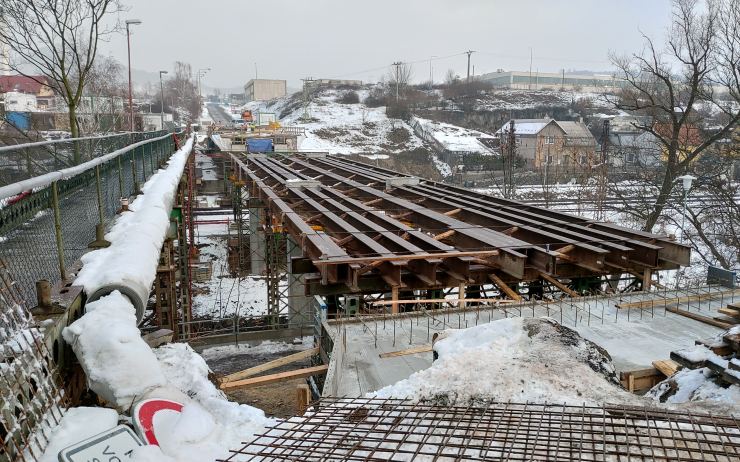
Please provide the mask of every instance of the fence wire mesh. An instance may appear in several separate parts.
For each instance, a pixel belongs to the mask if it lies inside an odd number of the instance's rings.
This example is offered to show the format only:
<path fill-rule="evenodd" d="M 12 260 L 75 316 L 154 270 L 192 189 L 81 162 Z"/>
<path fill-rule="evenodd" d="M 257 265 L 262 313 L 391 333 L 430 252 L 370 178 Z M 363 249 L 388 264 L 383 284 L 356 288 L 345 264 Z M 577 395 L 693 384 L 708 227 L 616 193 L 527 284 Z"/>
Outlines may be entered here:
<path fill-rule="evenodd" d="M 15 274 L 21 294 L 27 301 L 35 300 L 35 282 L 44 278 L 55 284 L 62 276 L 62 268 L 67 269 L 79 259 L 96 239 L 96 226 L 102 224 L 105 231 L 112 225 L 117 212 L 121 209 L 121 199 L 133 196 L 175 149 L 173 138 L 158 132 L 143 134 L 125 135 L 125 139 L 132 140 L 142 137 L 148 142 L 96 167 L 38 190 L 25 192 L 18 196 L 5 199 L 0 207 L 0 258 L 4 259 Z M 123 136 L 95 140 L 97 144 L 90 143 L 88 153 L 96 157 L 121 148 L 118 144 L 123 140 Z M 58 197 L 58 224 L 55 216 L 54 197 L 54 187 Z M 14 151 L 27 151 L 25 147 L 19 146 Z M 62 247 L 61 257 L 58 252 L 58 243 Z M 53 165 L 44 161 L 45 166 Z"/>

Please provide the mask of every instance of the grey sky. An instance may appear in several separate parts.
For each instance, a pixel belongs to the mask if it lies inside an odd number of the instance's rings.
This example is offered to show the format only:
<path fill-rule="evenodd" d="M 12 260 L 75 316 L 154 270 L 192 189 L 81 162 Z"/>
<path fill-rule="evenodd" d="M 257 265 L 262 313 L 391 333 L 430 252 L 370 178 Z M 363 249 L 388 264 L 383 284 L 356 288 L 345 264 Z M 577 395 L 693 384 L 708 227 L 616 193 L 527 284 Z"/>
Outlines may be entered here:
<path fill-rule="evenodd" d="M 175 59 L 191 63 L 194 69 L 211 67 L 213 71 L 203 80 L 209 87 L 239 87 L 255 75 L 255 61 L 261 78 L 287 78 L 289 86 L 299 87 L 301 77 L 377 80 L 394 60 L 423 61 L 414 65 L 414 80 L 428 80 L 430 55 L 449 56 L 470 49 L 476 50 L 472 60 L 477 74 L 497 69 L 526 70 L 529 66 L 529 48 L 533 48 L 534 70 L 557 71 L 563 68 L 601 70 L 610 69 L 607 57 L 608 51 L 626 52 L 639 51 L 642 46 L 640 31 L 662 41 L 670 18 L 670 0 L 369 0 L 123 0 L 131 9 L 121 17 L 142 19 L 132 38 L 133 68 L 149 71 L 170 69 Z M 461 55 L 433 61 L 435 80 L 440 81 L 450 67 L 463 76 L 467 59 Z M 125 35 L 116 35 L 102 47 L 103 54 L 111 54 L 124 63 L 126 58 Z"/>

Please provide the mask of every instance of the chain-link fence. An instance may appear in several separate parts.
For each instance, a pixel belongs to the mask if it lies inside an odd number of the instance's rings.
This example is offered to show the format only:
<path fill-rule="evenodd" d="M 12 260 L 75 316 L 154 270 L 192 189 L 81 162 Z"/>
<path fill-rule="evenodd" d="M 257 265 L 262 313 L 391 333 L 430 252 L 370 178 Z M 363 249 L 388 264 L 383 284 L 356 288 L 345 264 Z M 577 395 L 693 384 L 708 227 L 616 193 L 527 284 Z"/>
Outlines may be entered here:
<path fill-rule="evenodd" d="M 80 164 L 138 142 L 160 137 L 166 134 L 166 130 L 153 132 L 140 132 L 116 134 L 93 137 L 37 142 L 6 146 L 0 146 L 0 186 L 6 185 Z"/>
<path fill-rule="evenodd" d="M 63 175 L 49 184 L 29 189 L 10 197 L 3 197 L 0 210 L 0 256 L 14 273 L 22 295 L 30 304 L 35 298 L 35 282 L 43 278 L 53 282 L 68 278 L 67 269 L 89 249 L 106 244 L 102 240 L 105 230 L 109 228 L 117 212 L 121 210 L 126 199 L 136 194 L 144 183 L 175 151 L 174 136 L 163 132 L 152 133 L 125 135 L 130 140 L 142 138 L 125 148 L 115 146 L 124 139 L 110 137 L 104 139 L 111 151 L 105 152 L 101 144 L 88 154 L 97 157 L 122 148 L 119 154 L 95 165 L 80 169 L 70 176 Z M 31 148 L 19 144 L 13 151 L 5 148 L 0 157 L 21 156 Z"/>

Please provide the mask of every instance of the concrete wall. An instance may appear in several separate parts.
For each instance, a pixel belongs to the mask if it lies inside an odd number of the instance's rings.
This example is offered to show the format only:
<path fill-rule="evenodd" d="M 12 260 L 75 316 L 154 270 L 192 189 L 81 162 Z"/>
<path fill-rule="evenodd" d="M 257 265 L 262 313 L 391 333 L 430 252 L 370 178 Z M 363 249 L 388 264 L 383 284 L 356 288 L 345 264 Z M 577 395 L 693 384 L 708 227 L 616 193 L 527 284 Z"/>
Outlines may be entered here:
<path fill-rule="evenodd" d="M 246 101 L 265 101 L 280 97 L 285 96 L 287 91 L 287 82 L 284 80 L 258 79 L 251 79 L 245 86 L 245 91 Z"/>

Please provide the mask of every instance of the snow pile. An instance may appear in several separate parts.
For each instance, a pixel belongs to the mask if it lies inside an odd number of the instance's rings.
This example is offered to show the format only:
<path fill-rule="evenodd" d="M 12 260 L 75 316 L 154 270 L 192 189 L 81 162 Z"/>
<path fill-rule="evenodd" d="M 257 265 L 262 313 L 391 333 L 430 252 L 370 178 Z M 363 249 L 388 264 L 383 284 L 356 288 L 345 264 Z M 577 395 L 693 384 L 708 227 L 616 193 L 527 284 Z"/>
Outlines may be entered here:
<path fill-rule="evenodd" d="M 416 372 L 408 378 L 369 394 L 383 398 L 404 398 L 416 401 L 429 400 L 462 404 L 478 400 L 488 400 L 524 402 L 580 404 L 597 405 L 609 402 L 636 403 L 641 399 L 621 389 L 609 355 L 603 349 L 549 318 L 508 318 L 466 329 L 445 331 L 433 347 L 439 356 L 429 369 Z"/>
<path fill-rule="evenodd" d="M 708 368 L 693 369 L 684 369 L 676 373 L 671 377 L 653 387 L 645 396 L 660 402 L 669 404 L 680 404 L 691 403 L 698 404 L 706 408 L 714 408 L 723 414 L 730 413 L 734 415 L 740 414 L 740 385 L 731 385 L 726 388 L 717 385 L 714 380 L 715 373 Z"/>
<path fill-rule="evenodd" d="M 118 423 L 118 413 L 112 409 L 84 407 L 77 407 L 68 409 L 57 426 L 53 429 L 46 450 L 38 462 L 58 462 L 58 453 L 64 448 L 115 427 Z"/>
<path fill-rule="evenodd" d="M 190 398 L 192 402 L 187 402 L 181 414 L 163 425 L 172 428 L 172 432 L 163 432 L 164 438 L 159 440 L 163 452 L 179 461 L 200 461 L 226 457 L 229 449 L 239 446 L 241 442 L 262 430 L 270 421 L 261 410 L 253 407 L 228 401 L 224 394 L 208 380 L 210 370 L 204 360 L 186 344 L 169 344 L 154 350 L 168 383 Z"/>
<path fill-rule="evenodd" d="M 100 296 L 110 293 L 110 289 L 119 289 L 129 297 L 137 310 L 137 315 L 140 320 L 156 273 L 160 251 L 170 224 L 169 216 L 175 197 L 176 189 L 193 145 L 192 136 L 170 159 L 167 168 L 156 173 L 147 181 L 143 188 L 143 192 L 130 206 L 130 211 L 121 214 L 105 238 L 112 243 L 109 247 L 93 251 L 83 255 L 81 259 L 83 266 L 74 284 L 83 286 L 90 299 L 94 300 Z"/>
<path fill-rule="evenodd" d="M 417 117 L 411 118 L 411 125 L 415 127 L 417 131 L 422 131 L 424 139 L 431 140 L 442 146 L 445 150 L 452 151 L 474 152 L 485 154 L 492 154 L 491 150 L 482 144 L 478 139 L 494 139 L 495 137 L 479 131 L 464 128 L 450 124 Z"/>
<path fill-rule="evenodd" d="M 101 397 L 123 411 L 128 411 L 140 400 L 151 398 L 164 398 L 184 403 L 182 414 L 164 414 L 161 422 L 155 421 L 161 449 L 164 454 L 182 462 L 211 460 L 228 455 L 228 450 L 264 428 L 269 421 L 261 410 L 231 402 L 208 379 L 210 371 L 204 360 L 186 344 L 170 344 L 153 351 L 142 339 L 137 328 L 133 306 L 125 297 L 116 291 L 88 305 L 88 312 L 63 331 L 64 339 L 71 344 L 87 376 L 90 388 Z M 147 449 L 142 456 L 143 460 L 157 456 Z"/>
<path fill-rule="evenodd" d="M 135 311 L 130 301 L 117 290 L 110 294 L 86 305 L 87 313 L 63 330 L 63 337 L 72 347 L 86 374 L 89 387 L 103 399 L 122 410 L 130 408 L 136 398 L 158 387 L 164 386 L 166 381 L 158 362 L 150 347 L 144 342 L 138 329 Z"/>

